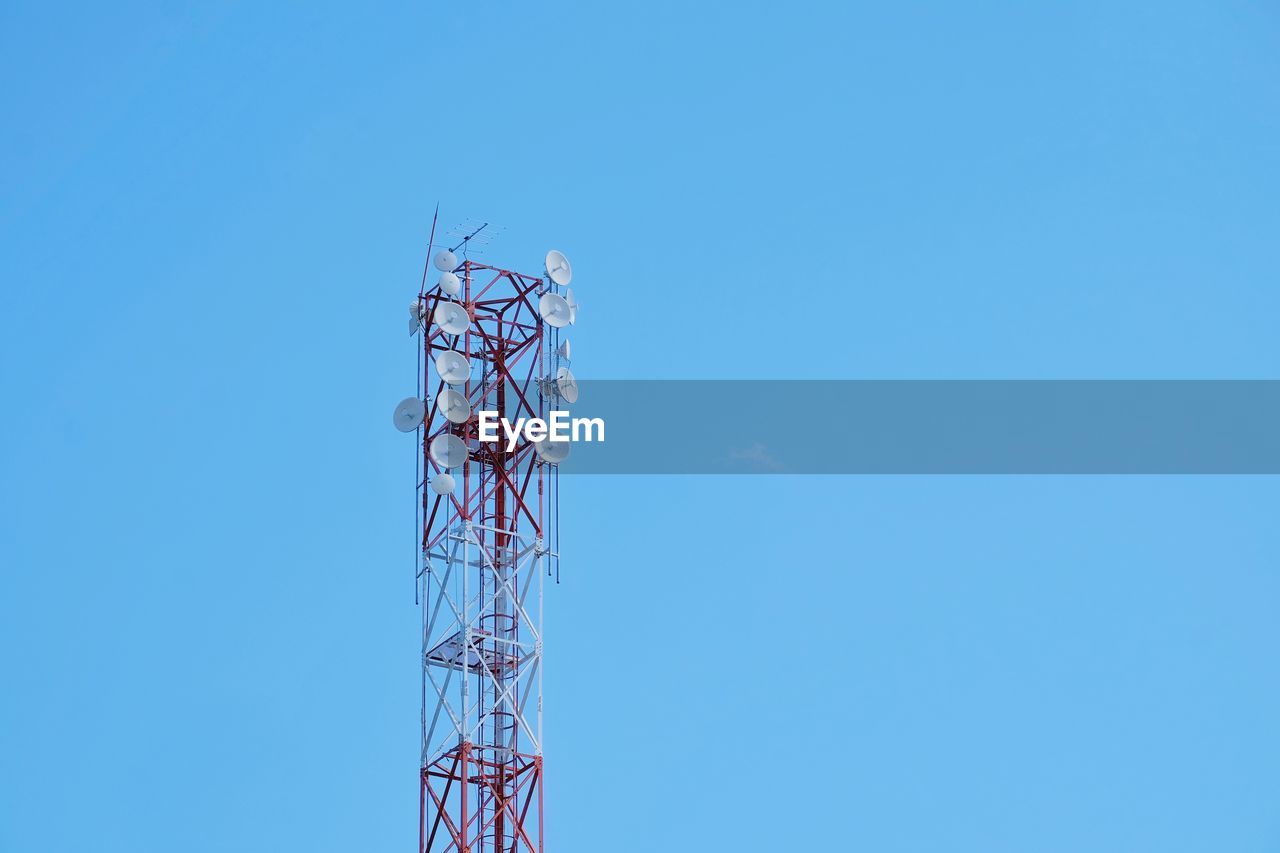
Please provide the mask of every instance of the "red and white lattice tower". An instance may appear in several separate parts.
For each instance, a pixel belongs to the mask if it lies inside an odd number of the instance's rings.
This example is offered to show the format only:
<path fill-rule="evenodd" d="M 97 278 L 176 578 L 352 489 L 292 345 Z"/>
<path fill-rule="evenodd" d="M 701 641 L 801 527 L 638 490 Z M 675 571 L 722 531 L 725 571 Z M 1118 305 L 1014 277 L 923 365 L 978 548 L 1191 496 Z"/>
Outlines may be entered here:
<path fill-rule="evenodd" d="M 522 439 L 517 447 L 478 441 L 477 413 L 494 410 L 509 419 L 546 417 L 557 395 L 552 377 L 568 352 L 559 342 L 564 288 L 554 282 L 565 274 L 528 275 L 463 259 L 446 250 L 432 259 L 442 281 L 424 287 L 411 309 L 416 332 L 421 334 L 417 433 L 421 440 L 418 488 L 421 515 L 418 578 L 422 615 L 422 718 L 420 852 L 511 853 L 543 852 L 542 657 L 542 601 L 544 580 L 558 559 L 554 517 L 557 480 L 553 451 Z"/>

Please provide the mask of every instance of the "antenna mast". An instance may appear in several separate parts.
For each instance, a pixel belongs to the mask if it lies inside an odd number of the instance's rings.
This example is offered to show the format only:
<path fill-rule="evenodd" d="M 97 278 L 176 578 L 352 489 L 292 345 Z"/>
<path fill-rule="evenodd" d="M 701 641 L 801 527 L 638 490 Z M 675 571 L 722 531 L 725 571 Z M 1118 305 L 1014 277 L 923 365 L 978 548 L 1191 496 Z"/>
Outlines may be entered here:
<path fill-rule="evenodd" d="M 558 572 L 557 529 L 558 457 L 540 444 L 524 440 L 508 453 L 505 443 L 479 442 L 477 412 L 494 411 L 509 419 L 547 416 L 559 394 L 553 380 L 561 366 L 560 317 L 550 315 L 543 305 L 567 284 L 568 262 L 558 252 L 547 262 L 554 275 L 534 276 L 459 258 L 448 248 L 431 259 L 441 280 L 425 289 L 411 309 L 414 333 L 422 332 L 418 396 L 402 402 L 395 415 L 399 429 L 416 432 L 420 440 L 418 592 L 422 608 L 422 689 L 419 852 L 452 851 L 459 853 L 543 853 L 542 655 L 542 599 L 545 577 Z M 481 224 L 458 244 L 462 248 L 485 227 Z"/>

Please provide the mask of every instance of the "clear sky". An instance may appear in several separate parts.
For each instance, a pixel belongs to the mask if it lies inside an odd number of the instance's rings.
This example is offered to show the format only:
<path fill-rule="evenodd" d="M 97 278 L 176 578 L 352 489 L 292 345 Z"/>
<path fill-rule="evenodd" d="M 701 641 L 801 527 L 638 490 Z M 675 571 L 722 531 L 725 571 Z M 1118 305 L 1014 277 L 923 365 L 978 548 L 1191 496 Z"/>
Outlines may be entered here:
<path fill-rule="evenodd" d="M 0 400 L 0 852 L 253 853 L 410 850 L 417 840 L 418 652 L 412 590 L 412 456 L 390 408 L 415 387 L 405 308 L 418 283 L 432 209 L 507 226 L 485 259 L 535 272 L 547 247 L 570 254 L 583 307 L 573 338 L 576 372 L 588 378 L 1275 378 L 1280 370 L 1280 12 L 1266 2 L 892 3 L 501 3 L 6 3 L 0 6 Z M 842 850 L 882 853 L 1262 853 L 1280 848 L 1280 555 L 1274 478 L 1112 477 L 578 478 L 563 488 L 564 582 L 547 597 L 548 848 L 553 852 Z"/>

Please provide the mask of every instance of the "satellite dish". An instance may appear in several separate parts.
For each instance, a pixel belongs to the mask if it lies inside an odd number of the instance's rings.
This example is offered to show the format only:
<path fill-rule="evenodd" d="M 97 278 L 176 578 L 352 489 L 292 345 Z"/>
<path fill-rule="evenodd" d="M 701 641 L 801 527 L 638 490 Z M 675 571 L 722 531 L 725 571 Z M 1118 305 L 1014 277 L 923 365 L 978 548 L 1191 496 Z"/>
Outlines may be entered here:
<path fill-rule="evenodd" d="M 571 354 L 570 343 L 568 339 L 565 339 L 562 343 L 557 351 L 558 356 L 563 360 L 567 362 L 571 361 Z"/>
<path fill-rule="evenodd" d="M 430 482 L 430 487 L 432 491 L 439 495 L 445 495 L 452 494 L 455 488 L 455 480 L 453 476 L 446 472 L 441 472 L 434 476 Z"/>
<path fill-rule="evenodd" d="M 464 464 L 469 456 L 465 443 L 454 434 L 445 433 L 434 437 L 429 446 L 429 456 L 438 465 L 447 469 L 457 468 Z"/>
<path fill-rule="evenodd" d="M 470 363 L 468 358 L 460 353 L 450 350 L 439 354 L 435 360 L 436 369 L 441 379 L 450 385 L 456 386 L 465 384 L 470 376 Z"/>
<path fill-rule="evenodd" d="M 571 324 L 571 309 L 565 299 L 553 293 L 548 292 L 541 296 L 539 304 L 539 313 L 543 320 L 553 327 L 561 328 Z"/>
<path fill-rule="evenodd" d="M 579 396 L 579 390 L 573 373 L 566 367 L 561 367 L 557 370 L 556 381 L 556 386 L 559 396 L 567 402 L 571 404 L 576 402 Z"/>
<path fill-rule="evenodd" d="M 422 400 L 415 397 L 409 397 L 401 401 L 396 407 L 393 414 L 393 423 L 397 429 L 403 432 L 414 432 L 423 421 L 425 414 L 425 407 Z"/>
<path fill-rule="evenodd" d="M 437 269 L 441 271 L 451 271 L 456 268 L 458 264 L 456 255 L 451 251 L 446 249 L 437 253 L 434 259 L 434 264 Z"/>
<path fill-rule="evenodd" d="M 558 250 L 552 250 L 547 253 L 545 260 L 545 268 L 548 276 L 554 284 L 561 286 L 568 285 L 572 279 L 572 267 L 566 256 Z"/>
<path fill-rule="evenodd" d="M 423 306 L 420 298 L 415 298 L 409 306 L 410 322 L 409 333 L 411 336 L 416 335 L 421 328 L 423 310 Z"/>
<path fill-rule="evenodd" d="M 445 301 L 438 304 L 434 313 L 434 321 L 446 334 L 455 335 L 461 334 L 466 331 L 470 324 L 470 318 L 465 308 L 458 303 Z"/>
<path fill-rule="evenodd" d="M 576 318 L 579 305 L 573 293 L 572 289 L 567 289 L 565 295 L 565 300 L 569 306 L 570 311 L 569 320 L 570 324 L 576 323 Z"/>
<path fill-rule="evenodd" d="M 570 441 L 552 441 L 547 439 L 534 442 L 535 452 L 545 463 L 555 465 L 567 459 L 570 453 Z"/>
<path fill-rule="evenodd" d="M 461 282 L 457 275 L 452 272 L 446 271 L 440 276 L 439 285 L 443 293 L 451 297 L 455 297 L 459 295 L 461 291 Z"/>
<path fill-rule="evenodd" d="M 437 396 L 437 403 L 441 412 L 449 422 L 456 424 L 463 424 L 470 418 L 471 409 L 467 399 L 462 393 L 449 389 L 445 389 Z"/>

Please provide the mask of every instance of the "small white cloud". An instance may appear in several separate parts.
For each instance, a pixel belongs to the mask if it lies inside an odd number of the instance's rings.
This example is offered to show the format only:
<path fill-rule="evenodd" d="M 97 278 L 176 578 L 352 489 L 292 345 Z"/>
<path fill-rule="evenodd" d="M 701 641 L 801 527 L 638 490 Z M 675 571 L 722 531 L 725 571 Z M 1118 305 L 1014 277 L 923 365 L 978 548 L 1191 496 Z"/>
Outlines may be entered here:
<path fill-rule="evenodd" d="M 760 468 L 777 471 L 782 470 L 783 466 L 770 454 L 767 447 L 759 441 L 744 449 L 731 449 L 729 453 L 730 459 L 749 463 Z"/>

